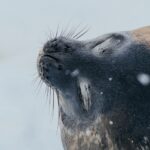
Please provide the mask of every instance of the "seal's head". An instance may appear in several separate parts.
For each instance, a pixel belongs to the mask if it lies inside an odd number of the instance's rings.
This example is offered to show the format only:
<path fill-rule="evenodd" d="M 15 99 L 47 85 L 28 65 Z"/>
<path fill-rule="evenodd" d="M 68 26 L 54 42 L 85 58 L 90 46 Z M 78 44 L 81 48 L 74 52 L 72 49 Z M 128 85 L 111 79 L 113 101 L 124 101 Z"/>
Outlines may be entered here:
<path fill-rule="evenodd" d="M 76 144 L 80 145 L 82 150 L 89 148 L 89 142 L 92 146 L 91 149 L 119 149 L 140 149 L 144 146 L 145 150 L 149 149 L 150 127 L 150 76 L 149 78 L 150 70 L 150 45 L 149 38 L 144 34 L 149 34 L 145 30 L 150 31 L 150 27 L 146 29 L 138 30 L 130 32 L 124 32 L 108 34 L 88 41 L 79 41 L 75 39 L 62 36 L 57 37 L 48 41 L 44 46 L 39 55 L 38 62 L 38 72 L 43 81 L 49 86 L 55 87 L 60 94 L 59 110 L 61 114 L 62 128 L 62 139 L 65 143 L 64 146 L 69 149 L 75 150 L 78 147 L 71 148 L 71 144 L 65 141 L 69 138 L 75 141 L 75 135 L 79 136 L 80 140 L 87 139 L 90 137 L 90 141 Z M 95 136 L 92 140 L 93 131 L 96 132 Z M 98 138 L 94 139 L 97 133 Z M 72 132 L 65 131 L 69 129 Z M 87 129 L 89 132 L 87 135 Z M 77 130 L 81 133 L 75 131 Z"/>

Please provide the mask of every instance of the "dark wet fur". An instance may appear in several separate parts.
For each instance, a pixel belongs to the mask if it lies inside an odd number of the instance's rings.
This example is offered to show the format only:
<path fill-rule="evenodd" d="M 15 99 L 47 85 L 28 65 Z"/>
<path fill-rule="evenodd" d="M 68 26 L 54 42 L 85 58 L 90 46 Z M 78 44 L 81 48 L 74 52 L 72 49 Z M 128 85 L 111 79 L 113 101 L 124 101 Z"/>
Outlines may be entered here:
<path fill-rule="evenodd" d="M 44 56 L 43 58 L 43 53 L 38 63 L 39 74 L 48 87 L 52 87 L 55 89 L 58 96 L 58 102 L 60 114 L 63 124 L 68 130 L 72 130 L 75 134 L 79 135 L 78 132 L 86 132 L 87 127 L 93 126 L 95 121 L 99 116 L 103 116 L 102 123 L 110 136 L 113 144 L 118 146 L 115 150 L 150 150 L 150 141 L 149 143 L 150 135 L 150 85 L 144 86 L 139 83 L 136 77 L 140 73 L 150 74 L 150 48 L 144 44 L 133 42 L 124 47 L 121 47 L 130 40 L 130 39 L 122 34 L 111 34 L 107 37 L 98 41 L 94 46 L 85 45 L 91 41 L 85 42 L 87 41 L 81 42 L 76 40 L 86 32 L 81 30 L 80 32 L 75 34 L 72 30 L 66 36 L 62 36 L 64 32 L 60 34 L 56 33 L 55 37 L 46 43 L 43 48 Z M 91 107 L 88 111 L 83 108 L 83 101 L 78 91 L 78 77 L 84 77 L 90 80 L 90 88 L 92 103 Z M 105 147 L 99 144 L 96 147 L 91 145 L 90 148 L 86 145 L 82 148 L 80 141 L 78 141 L 78 150 L 84 150 L 88 149 L 93 150 L 97 150 L 100 148 L 103 150 L 109 150 L 109 145 L 105 144 Z M 112 41 L 111 45 L 104 49 L 100 47 L 98 56 L 94 56 L 90 51 L 110 39 Z M 70 136 L 62 129 L 62 139 L 66 150 L 70 147 L 70 143 L 64 140 L 69 140 Z M 69 103 L 72 108 L 64 107 L 63 110 L 60 104 L 59 94 L 60 90 L 64 95 L 64 102 Z M 76 77 L 71 77 L 70 72 L 77 68 L 81 73 Z M 103 132 L 103 126 L 99 128 L 98 126 L 94 128 L 104 139 L 105 135 Z M 68 92 L 77 100 L 71 99 L 65 101 L 65 98 L 68 98 L 66 94 Z M 112 80 L 110 83 L 107 79 L 112 76 Z M 108 124 L 111 119 L 113 121 L 113 125 Z M 67 75 L 65 73 L 66 69 L 70 71 Z M 102 90 L 103 95 L 99 94 Z M 64 108 L 66 109 L 66 113 L 64 112 Z M 104 144 L 108 142 L 104 140 Z M 118 45 L 117 40 L 120 40 Z M 90 42 L 94 44 L 94 41 Z"/>

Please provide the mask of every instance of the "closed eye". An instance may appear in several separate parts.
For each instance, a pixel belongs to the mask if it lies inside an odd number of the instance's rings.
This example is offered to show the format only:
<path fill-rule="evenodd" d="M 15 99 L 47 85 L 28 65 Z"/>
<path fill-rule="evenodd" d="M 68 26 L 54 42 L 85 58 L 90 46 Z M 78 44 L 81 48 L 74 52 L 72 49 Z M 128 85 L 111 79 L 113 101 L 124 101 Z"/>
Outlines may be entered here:
<path fill-rule="evenodd" d="M 98 43 L 95 45 L 96 46 L 92 48 L 91 51 L 95 56 L 103 56 L 105 54 L 109 54 L 114 52 L 112 51 L 118 50 L 121 45 L 123 45 L 124 39 L 125 39 L 123 35 L 118 34 L 114 34 L 112 35 L 99 44 Z"/>

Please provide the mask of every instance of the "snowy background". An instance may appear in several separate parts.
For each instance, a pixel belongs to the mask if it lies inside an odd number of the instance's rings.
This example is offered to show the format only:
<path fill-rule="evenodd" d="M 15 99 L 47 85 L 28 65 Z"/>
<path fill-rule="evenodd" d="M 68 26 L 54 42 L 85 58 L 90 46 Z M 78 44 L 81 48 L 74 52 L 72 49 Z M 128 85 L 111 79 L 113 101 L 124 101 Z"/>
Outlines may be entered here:
<path fill-rule="evenodd" d="M 25 1 L 17 0 L 0 0 L 0 150 L 62 150 L 62 148 L 59 131 L 57 131 L 57 107 L 55 110 L 53 119 L 52 117 L 50 108 L 44 90 L 44 86 L 40 91 L 36 90 L 38 84 L 33 82 L 36 72 L 36 60 L 38 52 L 44 43 L 49 37 L 50 30 L 55 33 L 58 23 L 60 28 L 73 27 L 79 24 L 91 27 L 89 32 L 82 39 L 92 38 L 105 33 L 124 30 L 128 30 L 147 25 L 150 25 L 150 0 L 144 0 L 140 1 L 134 0 L 108 0 L 65 0 L 23 0 Z"/>

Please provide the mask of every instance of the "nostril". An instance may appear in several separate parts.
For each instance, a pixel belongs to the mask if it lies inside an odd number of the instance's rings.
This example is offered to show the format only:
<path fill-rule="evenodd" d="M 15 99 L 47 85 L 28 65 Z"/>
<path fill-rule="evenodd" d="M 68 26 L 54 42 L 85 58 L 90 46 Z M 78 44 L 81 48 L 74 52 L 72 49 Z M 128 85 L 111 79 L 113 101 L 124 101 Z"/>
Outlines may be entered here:
<path fill-rule="evenodd" d="M 61 66 L 59 63 L 58 68 L 59 71 L 63 70 L 62 64 Z"/>
<path fill-rule="evenodd" d="M 45 79 L 49 79 L 49 76 L 47 72 L 43 72 L 43 76 Z"/>
<path fill-rule="evenodd" d="M 45 72 L 48 72 L 50 70 L 48 68 L 44 68 Z"/>
<path fill-rule="evenodd" d="M 57 48 L 57 43 L 55 42 L 54 41 L 51 45 L 52 48 Z"/>
<path fill-rule="evenodd" d="M 50 79 L 49 76 L 45 75 L 45 79 L 49 80 Z"/>
<path fill-rule="evenodd" d="M 67 53 L 68 52 L 72 52 L 72 50 L 70 46 L 69 45 L 65 45 L 65 47 L 64 52 Z"/>

